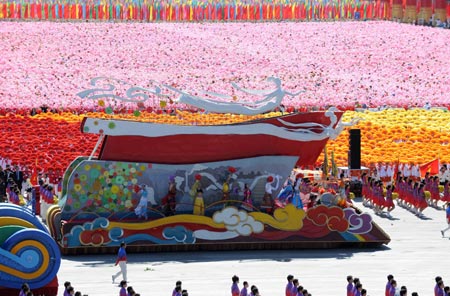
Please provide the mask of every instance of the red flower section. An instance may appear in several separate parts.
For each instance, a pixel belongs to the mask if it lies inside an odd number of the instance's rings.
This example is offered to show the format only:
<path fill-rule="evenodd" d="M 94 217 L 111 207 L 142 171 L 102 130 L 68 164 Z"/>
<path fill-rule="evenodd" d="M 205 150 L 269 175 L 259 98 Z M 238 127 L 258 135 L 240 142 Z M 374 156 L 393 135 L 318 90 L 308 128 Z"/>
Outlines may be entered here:
<path fill-rule="evenodd" d="M 307 212 L 307 218 L 311 220 L 315 224 L 319 226 L 326 226 L 332 231 L 344 232 L 349 228 L 349 224 L 345 217 L 344 213 L 342 209 L 338 207 L 328 207 L 322 205 L 309 209 Z"/>
<path fill-rule="evenodd" d="M 56 120 L 48 118 L 44 119 L 37 119 L 30 117 L 24 117 L 9 114 L 8 116 L 0 117 L 0 130 L 2 130 L 2 140 L 0 144 L 1 157 L 21 166 L 30 177 L 32 172 L 41 171 L 50 173 L 50 177 L 61 177 L 72 160 L 81 155 L 86 156 L 90 154 L 96 142 L 98 135 L 88 134 L 82 134 L 80 130 L 80 122 L 71 123 L 61 120 Z"/>

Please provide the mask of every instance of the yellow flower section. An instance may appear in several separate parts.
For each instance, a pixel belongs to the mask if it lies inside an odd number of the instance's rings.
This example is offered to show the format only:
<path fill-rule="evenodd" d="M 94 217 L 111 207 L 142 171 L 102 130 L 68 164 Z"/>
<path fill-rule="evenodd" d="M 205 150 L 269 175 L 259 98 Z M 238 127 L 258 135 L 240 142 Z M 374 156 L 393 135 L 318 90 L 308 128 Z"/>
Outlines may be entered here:
<path fill-rule="evenodd" d="M 81 121 L 84 117 L 110 119 L 118 119 L 165 124 L 184 125 L 214 125 L 231 124 L 260 119 L 281 116 L 282 112 L 273 112 L 257 115 L 250 116 L 246 115 L 226 114 L 213 114 L 195 113 L 177 110 L 174 114 L 160 114 L 145 112 L 140 112 L 138 116 L 131 114 L 110 114 L 94 112 L 90 112 L 78 115 L 67 112 L 59 114 L 49 113 L 41 113 L 33 117 L 36 119 L 44 119 L 63 120 L 70 123 L 76 123 Z"/>
<path fill-rule="evenodd" d="M 344 122 L 348 122 L 355 118 L 361 118 L 360 122 L 351 128 L 361 129 L 361 161 L 363 165 L 368 166 L 372 163 L 385 162 L 390 162 L 413 163 L 422 164 L 438 158 L 440 159 L 441 163 L 450 163 L 450 113 L 445 110 L 431 110 L 429 111 L 421 109 L 411 110 L 386 110 L 378 112 L 354 112 L 346 111 L 343 117 Z M 328 142 L 327 146 L 328 152 L 334 151 L 336 162 L 338 166 L 347 166 L 347 158 L 349 146 L 349 127 L 335 140 Z M 322 154 L 318 162 L 323 162 L 323 156 Z"/>
<path fill-rule="evenodd" d="M 429 111 L 421 109 L 413 110 L 406 110 L 396 109 L 376 112 L 360 112 L 348 111 L 344 113 L 343 122 L 349 122 L 355 118 L 361 118 L 360 122 L 351 128 L 361 129 L 361 148 L 362 164 L 368 166 L 372 163 L 384 162 L 419 163 L 425 163 L 439 157 L 442 163 L 450 163 L 450 113 L 445 110 L 433 110 Z M 78 115 L 70 113 L 55 114 L 51 113 L 42 113 L 32 117 L 36 119 L 43 119 L 61 120 L 71 123 L 80 123 L 85 116 L 96 118 L 109 118 L 168 124 L 187 125 L 191 124 L 200 125 L 211 125 L 230 124 L 282 115 L 279 111 L 260 115 L 251 116 L 228 114 L 211 114 L 193 113 L 186 111 L 178 111 L 174 114 L 163 114 L 149 113 L 144 111 L 137 116 L 133 114 L 121 114 L 89 113 Z M 336 163 L 340 166 L 346 166 L 349 146 L 349 139 L 348 128 L 335 140 L 328 141 L 328 153 L 334 150 Z M 323 162 L 323 153 L 317 162 Z"/>

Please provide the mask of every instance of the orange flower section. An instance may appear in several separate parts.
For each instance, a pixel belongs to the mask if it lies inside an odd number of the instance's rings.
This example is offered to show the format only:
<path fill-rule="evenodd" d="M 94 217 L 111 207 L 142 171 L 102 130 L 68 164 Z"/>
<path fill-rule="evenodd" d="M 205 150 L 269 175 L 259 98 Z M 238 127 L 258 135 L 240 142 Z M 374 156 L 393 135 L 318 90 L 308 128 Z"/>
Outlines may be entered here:
<path fill-rule="evenodd" d="M 385 162 L 416 163 L 421 164 L 437 158 L 443 163 L 450 163 L 450 112 L 443 110 L 433 110 L 429 111 L 421 109 L 409 110 L 399 110 L 395 109 L 376 112 L 363 112 L 346 111 L 342 119 L 347 122 L 355 118 L 361 118 L 360 122 L 351 128 L 361 129 L 361 159 L 362 165 L 368 166 L 372 163 Z M 340 166 L 347 166 L 347 160 L 349 145 L 348 127 L 335 141 L 329 141 L 327 146 L 328 152 L 334 151 L 336 163 Z M 323 160 L 323 154 L 318 161 L 320 164 Z"/>

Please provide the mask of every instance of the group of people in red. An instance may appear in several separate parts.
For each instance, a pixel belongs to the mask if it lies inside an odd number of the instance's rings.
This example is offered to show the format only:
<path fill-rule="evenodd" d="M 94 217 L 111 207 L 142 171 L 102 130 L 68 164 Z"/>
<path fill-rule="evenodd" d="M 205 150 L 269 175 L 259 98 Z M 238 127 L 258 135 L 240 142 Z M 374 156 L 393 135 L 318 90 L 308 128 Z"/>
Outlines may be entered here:
<path fill-rule="evenodd" d="M 383 210 L 387 210 L 388 217 L 391 217 L 391 211 L 395 208 L 394 199 L 397 199 L 397 204 L 409 210 L 419 217 L 423 217 L 423 211 L 430 206 L 441 210 L 443 206 L 439 204 L 440 200 L 444 205 L 450 201 L 450 180 L 441 178 L 437 175 L 431 176 L 429 172 L 426 173 L 424 178 L 408 176 L 408 177 L 403 176 L 401 172 L 397 172 L 394 182 L 385 183 L 375 177 L 363 173 L 361 178 L 362 184 L 363 205 L 370 206 L 374 208 L 375 213 L 380 214 L 384 213 Z M 442 171 L 447 171 L 444 165 Z"/>

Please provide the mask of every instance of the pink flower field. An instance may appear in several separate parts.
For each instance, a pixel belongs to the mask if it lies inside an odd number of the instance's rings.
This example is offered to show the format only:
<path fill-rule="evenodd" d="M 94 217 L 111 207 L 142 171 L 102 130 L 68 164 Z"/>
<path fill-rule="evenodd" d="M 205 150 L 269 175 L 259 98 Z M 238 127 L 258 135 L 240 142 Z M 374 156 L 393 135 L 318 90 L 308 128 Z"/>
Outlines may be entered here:
<path fill-rule="evenodd" d="M 427 101 L 436 106 L 450 106 L 450 63 L 449 50 L 450 30 L 414 26 L 381 21 L 375 22 L 242 23 L 78 23 L 36 22 L 2 22 L 0 28 L 0 96 L 3 109 L 25 110 L 46 104 L 52 108 L 71 108 L 93 109 L 98 103 L 89 99 L 82 100 L 75 95 L 80 91 L 89 88 L 90 78 L 103 76 L 124 80 L 139 86 L 148 86 L 151 79 L 191 91 L 213 91 L 232 95 L 234 91 L 230 83 L 235 82 L 241 86 L 252 89 L 267 89 L 272 85 L 265 80 L 272 75 L 282 79 L 284 88 L 291 91 L 307 90 L 298 97 L 285 99 L 284 104 L 297 107 L 334 105 L 344 109 L 353 109 L 357 103 L 372 106 L 388 105 L 405 107 L 417 105 L 421 106 Z M 159 107 L 159 101 L 146 101 L 146 106 Z"/>

